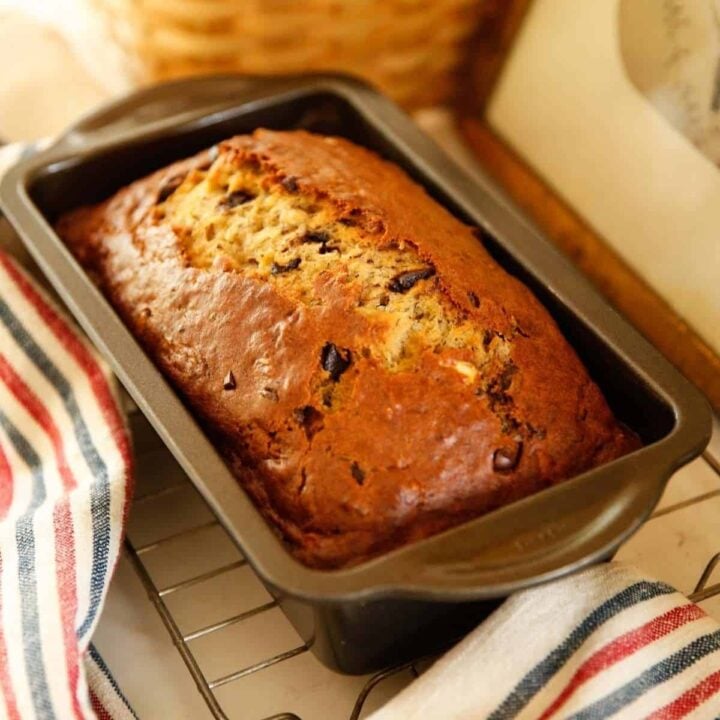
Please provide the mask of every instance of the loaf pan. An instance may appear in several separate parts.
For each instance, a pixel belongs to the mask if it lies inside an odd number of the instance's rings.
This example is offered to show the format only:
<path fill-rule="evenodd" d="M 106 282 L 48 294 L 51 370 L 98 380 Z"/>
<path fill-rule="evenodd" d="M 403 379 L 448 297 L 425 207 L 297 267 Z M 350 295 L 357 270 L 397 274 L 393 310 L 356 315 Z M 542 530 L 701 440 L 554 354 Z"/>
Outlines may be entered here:
<path fill-rule="evenodd" d="M 0 205 L 51 282 L 185 470 L 310 647 L 324 663 L 342 672 L 361 673 L 432 651 L 468 629 L 508 594 L 567 574 L 607 558 L 649 517 L 671 473 L 702 451 L 710 436 L 710 409 L 702 396 L 651 346 L 601 299 L 586 280 L 530 226 L 485 175 L 464 173 L 392 103 L 365 85 L 339 75 L 265 79 L 224 76 L 181 81 L 144 90 L 111 104 L 80 121 L 48 149 L 20 163 L 6 175 L 0 187 Z M 250 501 L 194 419 L 51 228 L 56 217 L 68 209 L 101 200 L 126 183 L 232 135 L 259 128 L 297 128 L 342 135 L 396 162 L 460 219 L 484 229 L 486 246 L 499 263 L 529 286 L 549 310 L 602 389 L 617 416 L 643 438 L 642 449 L 543 492 L 431 538 L 401 548 L 347 570 L 324 571 L 308 569 L 293 558 Z"/>

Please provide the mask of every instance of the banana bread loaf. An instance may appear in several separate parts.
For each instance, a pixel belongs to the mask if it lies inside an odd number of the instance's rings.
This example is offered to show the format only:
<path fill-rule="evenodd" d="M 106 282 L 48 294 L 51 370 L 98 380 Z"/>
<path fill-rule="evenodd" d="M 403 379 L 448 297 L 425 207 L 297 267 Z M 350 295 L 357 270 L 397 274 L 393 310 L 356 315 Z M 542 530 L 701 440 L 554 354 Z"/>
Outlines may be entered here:
<path fill-rule="evenodd" d="M 57 224 L 60 233 L 218 445 L 244 488 L 302 562 L 321 569 L 345 566 L 437 532 L 562 481 L 638 447 L 638 440 L 615 420 L 599 390 L 546 311 L 526 287 L 500 268 L 483 248 L 480 234 L 457 220 L 394 165 L 345 140 L 306 133 L 260 131 L 232 139 L 130 185 L 105 202 L 66 214 Z"/>

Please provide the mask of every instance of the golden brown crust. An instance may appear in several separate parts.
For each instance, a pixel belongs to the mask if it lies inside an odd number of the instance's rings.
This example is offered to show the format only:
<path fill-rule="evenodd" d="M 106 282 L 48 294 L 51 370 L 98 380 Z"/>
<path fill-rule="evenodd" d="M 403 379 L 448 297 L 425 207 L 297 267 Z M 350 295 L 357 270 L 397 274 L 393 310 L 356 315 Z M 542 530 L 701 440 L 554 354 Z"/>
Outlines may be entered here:
<path fill-rule="evenodd" d="M 220 446 L 243 485 L 302 561 L 315 567 L 336 567 L 354 563 L 413 539 L 422 538 L 561 481 L 637 447 L 637 439 L 616 423 L 600 392 L 549 316 L 527 288 L 494 263 L 474 233 L 432 200 L 397 167 L 344 140 L 305 133 L 260 131 L 223 142 L 210 171 L 207 151 L 130 185 L 103 204 L 69 213 L 58 224 L 59 232 Z M 343 238 L 342 251 L 315 276 L 307 298 L 299 299 L 297 288 L 310 271 L 309 255 L 285 265 L 277 261 L 266 275 L 248 265 L 239 268 L 218 244 L 216 263 L 204 266 L 189 252 L 197 247 L 192 221 L 196 201 L 207 204 L 213 178 L 231 168 L 250 173 L 270 201 L 296 195 L 312 209 L 315 202 Z M 401 350 L 413 362 L 392 366 L 380 353 L 388 334 L 386 316 L 358 312 L 367 290 L 348 273 L 347 242 L 356 243 L 369 258 L 408 257 L 433 271 L 412 294 L 433 293 L 442 316 L 480 333 L 487 348 L 473 347 L 467 331 L 462 342 Z M 228 199 L 219 220 L 227 224 Z M 286 280 L 287 268 L 299 273 Z"/>

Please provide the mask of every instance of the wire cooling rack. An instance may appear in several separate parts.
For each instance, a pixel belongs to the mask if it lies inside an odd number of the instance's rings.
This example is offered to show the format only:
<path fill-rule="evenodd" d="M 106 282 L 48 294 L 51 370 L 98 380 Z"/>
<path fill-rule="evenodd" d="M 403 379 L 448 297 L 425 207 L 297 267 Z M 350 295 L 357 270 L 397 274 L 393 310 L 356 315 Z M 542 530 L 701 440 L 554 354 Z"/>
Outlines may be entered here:
<path fill-rule="evenodd" d="M 276 603 L 269 596 L 261 597 L 250 607 L 198 627 L 182 628 L 169 604 L 172 598 L 209 583 L 217 582 L 241 569 L 251 572 L 242 556 L 230 557 L 214 566 L 200 569 L 181 579 L 165 584 L 156 582 L 148 565 L 148 560 L 168 546 L 179 543 L 193 543 L 193 538 L 208 532 L 225 533 L 205 505 L 203 512 L 195 512 L 197 521 L 157 539 L 142 543 L 126 541 L 126 551 L 152 602 L 213 716 L 221 720 L 239 720 L 239 715 L 233 713 L 218 697 L 218 691 L 241 680 L 259 679 L 273 668 L 309 652 L 298 636 L 296 643 L 279 652 L 269 652 L 246 663 L 239 659 L 235 668 L 221 672 L 206 668 L 197 656 L 196 644 L 232 631 L 278 611 Z M 720 455 L 708 452 L 703 460 L 696 461 L 703 464 L 704 480 L 693 485 L 686 482 L 679 492 L 668 492 L 668 498 L 654 514 L 652 523 L 671 522 L 682 533 L 683 517 L 698 519 L 701 506 L 707 512 L 709 503 L 717 503 L 720 511 Z M 350 714 L 336 717 L 358 720 L 365 716 L 369 705 L 377 706 L 378 694 L 388 697 L 428 667 L 428 659 L 391 668 L 359 680 Z M 720 604 L 714 605 L 715 612 L 706 605 L 720 599 L 720 535 L 712 539 L 716 544 L 715 551 L 698 565 L 699 574 L 685 590 L 695 602 L 701 603 L 710 614 L 720 614 Z M 167 508 L 169 498 L 180 493 L 195 493 L 184 474 L 176 471 L 174 480 L 170 483 L 147 492 L 142 490 L 143 477 L 140 471 L 137 505 L 153 503 Z M 242 720 L 313 720 L 294 708 L 287 708 L 287 713 L 250 717 L 243 711 Z M 167 453 L 166 463 L 174 462 L 158 441 L 151 444 L 153 453 Z M 142 470 L 143 458 L 140 450 L 137 466 Z M 148 426 L 141 420 L 144 433 L 152 433 Z M 642 551 L 638 549 L 639 564 L 643 568 Z M 716 433 L 714 442 L 720 441 L 720 433 Z M 141 444 L 147 447 L 147 435 Z M 657 576 L 657 567 L 649 569 Z M 198 495 L 193 502 L 203 502 Z M 630 551 L 630 560 L 637 560 Z M 133 424 L 139 424 L 136 415 Z"/>
<path fill-rule="evenodd" d="M 204 670 L 193 649 L 193 643 L 221 633 L 277 609 L 277 602 L 271 599 L 211 623 L 187 630 L 181 627 L 168 603 L 169 598 L 232 573 L 240 568 L 249 568 L 242 556 L 196 573 L 176 582 L 161 584 L 154 579 L 146 561 L 170 545 L 190 541 L 195 537 L 210 530 L 221 532 L 228 537 L 215 517 L 206 517 L 211 511 L 197 494 L 193 501 L 203 503 L 207 513 L 197 513 L 199 522 L 145 543 L 133 543 L 131 531 L 125 542 L 125 552 L 209 709 L 214 717 L 223 720 L 236 720 L 237 716 L 223 708 L 216 695 L 218 688 L 259 673 L 310 651 L 298 636 L 298 643 L 285 651 L 269 655 L 248 665 L 240 666 L 230 672 L 213 675 Z M 176 466 L 173 472 L 174 480 L 158 489 L 146 491 L 144 487 L 144 452 L 154 455 L 153 466 L 175 464 L 170 454 L 160 443 L 159 438 L 148 439 L 148 434 L 155 434 L 138 414 L 132 414 L 131 423 L 136 438 L 138 474 L 134 508 L 152 503 L 162 505 L 166 499 L 189 490 L 196 495 L 189 480 Z M 386 681 L 402 673 L 410 680 L 418 676 L 428 662 L 428 658 L 421 658 L 414 662 L 392 667 L 362 680 L 348 720 L 359 720 L 370 696 Z M 302 716 L 290 711 L 257 718 L 251 720 L 307 720 Z M 137 432 L 144 433 L 141 443 L 137 442 Z M 166 454 L 164 462 L 157 457 L 158 453 Z"/>

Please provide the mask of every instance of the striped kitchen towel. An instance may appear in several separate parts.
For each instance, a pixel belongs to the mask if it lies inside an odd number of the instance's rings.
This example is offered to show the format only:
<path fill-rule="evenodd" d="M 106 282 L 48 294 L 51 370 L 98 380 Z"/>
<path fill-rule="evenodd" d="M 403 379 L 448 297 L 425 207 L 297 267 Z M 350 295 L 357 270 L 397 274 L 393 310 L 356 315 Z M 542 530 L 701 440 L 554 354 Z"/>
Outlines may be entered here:
<path fill-rule="evenodd" d="M 134 717 L 90 641 L 119 552 L 131 490 L 131 461 L 129 441 L 112 376 L 89 345 L 7 254 L 0 250 L 0 717 L 10 720 L 97 718 L 121 719 Z"/>
<path fill-rule="evenodd" d="M 720 625 L 667 584 L 646 579 L 627 566 L 611 562 L 567 578 L 514 595 L 491 617 L 369 720 L 637 720 L 715 720 L 720 717 Z"/>

